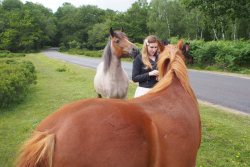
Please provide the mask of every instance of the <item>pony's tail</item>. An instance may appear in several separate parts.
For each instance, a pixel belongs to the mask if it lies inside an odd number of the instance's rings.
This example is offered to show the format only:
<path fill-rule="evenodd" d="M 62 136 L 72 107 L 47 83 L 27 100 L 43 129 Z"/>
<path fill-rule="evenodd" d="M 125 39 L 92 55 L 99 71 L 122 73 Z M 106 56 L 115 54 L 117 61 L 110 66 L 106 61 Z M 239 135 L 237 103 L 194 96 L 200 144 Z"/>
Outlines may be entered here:
<path fill-rule="evenodd" d="M 32 136 L 23 146 L 20 151 L 20 155 L 16 162 L 16 167 L 52 167 L 52 163 L 54 150 L 55 138 L 55 134 L 49 134 L 46 132 L 41 132 L 35 131 Z"/>

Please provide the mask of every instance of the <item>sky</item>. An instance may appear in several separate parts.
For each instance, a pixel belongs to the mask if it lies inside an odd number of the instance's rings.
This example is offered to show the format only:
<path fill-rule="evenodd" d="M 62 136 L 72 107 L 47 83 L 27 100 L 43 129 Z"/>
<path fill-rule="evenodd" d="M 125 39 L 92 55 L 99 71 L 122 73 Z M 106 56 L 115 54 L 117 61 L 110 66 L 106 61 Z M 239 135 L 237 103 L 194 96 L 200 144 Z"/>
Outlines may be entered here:
<path fill-rule="evenodd" d="M 56 12 L 59 6 L 60 8 L 64 2 L 68 2 L 70 3 L 76 7 L 78 7 L 82 5 L 94 5 L 102 9 L 111 9 L 115 11 L 125 12 L 126 10 L 130 8 L 133 3 L 137 1 L 138 0 L 20 0 L 24 3 L 27 1 L 35 3 L 39 3 L 46 7 L 47 8 L 52 9 L 53 12 Z"/>

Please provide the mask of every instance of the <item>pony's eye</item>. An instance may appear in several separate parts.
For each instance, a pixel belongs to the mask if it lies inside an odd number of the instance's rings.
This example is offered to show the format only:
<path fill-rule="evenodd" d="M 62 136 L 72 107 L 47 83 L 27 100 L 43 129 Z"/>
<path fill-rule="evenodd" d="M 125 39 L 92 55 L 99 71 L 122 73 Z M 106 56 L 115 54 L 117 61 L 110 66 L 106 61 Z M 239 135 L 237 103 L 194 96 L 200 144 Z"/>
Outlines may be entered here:
<path fill-rule="evenodd" d="M 115 43 L 119 43 L 120 41 L 121 40 L 117 39 L 116 38 Z"/>

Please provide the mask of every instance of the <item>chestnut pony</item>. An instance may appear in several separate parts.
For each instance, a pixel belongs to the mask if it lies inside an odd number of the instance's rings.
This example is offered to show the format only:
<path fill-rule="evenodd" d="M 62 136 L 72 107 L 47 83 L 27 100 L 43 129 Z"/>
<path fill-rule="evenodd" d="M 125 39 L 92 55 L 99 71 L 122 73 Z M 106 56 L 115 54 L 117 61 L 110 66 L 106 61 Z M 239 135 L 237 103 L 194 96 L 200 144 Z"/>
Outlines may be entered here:
<path fill-rule="evenodd" d="M 196 98 L 190 86 L 187 71 L 181 50 L 181 41 L 177 46 L 171 45 L 167 45 L 161 54 L 158 63 L 160 81 L 149 93 L 143 96 L 129 100 L 111 99 L 84 99 L 65 106 L 49 116 L 40 123 L 31 137 L 22 148 L 19 159 L 17 163 L 17 167 L 195 167 L 197 154 L 201 140 L 201 132 L 199 111 Z"/>
<path fill-rule="evenodd" d="M 128 86 L 129 84 L 129 79 L 127 74 L 122 67 L 120 58 L 124 57 L 128 57 L 128 56 L 133 54 L 137 50 L 134 44 L 130 42 L 125 34 L 121 31 L 113 31 L 111 27 L 110 30 L 110 39 L 107 44 L 104 50 L 102 58 L 103 58 L 103 61 L 99 64 L 97 68 L 96 73 L 94 80 L 94 86 L 99 98 L 100 97 L 115 98 L 123 99 L 127 97 Z"/>

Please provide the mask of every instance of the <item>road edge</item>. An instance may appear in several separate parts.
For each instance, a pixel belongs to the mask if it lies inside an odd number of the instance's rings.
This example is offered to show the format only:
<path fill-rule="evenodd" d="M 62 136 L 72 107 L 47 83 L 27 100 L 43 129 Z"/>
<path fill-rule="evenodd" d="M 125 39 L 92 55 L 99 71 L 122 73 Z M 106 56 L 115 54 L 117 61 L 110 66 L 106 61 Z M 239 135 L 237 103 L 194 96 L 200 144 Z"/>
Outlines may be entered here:
<path fill-rule="evenodd" d="M 199 104 L 202 104 L 207 106 L 216 108 L 221 110 L 225 112 L 228 112 L 233 113 L 238 115 L 250 117 L 250 114 L 239 110 L 237 110 L 223 106 L 216 104 L 201 100 L 197 99 Z"/>

